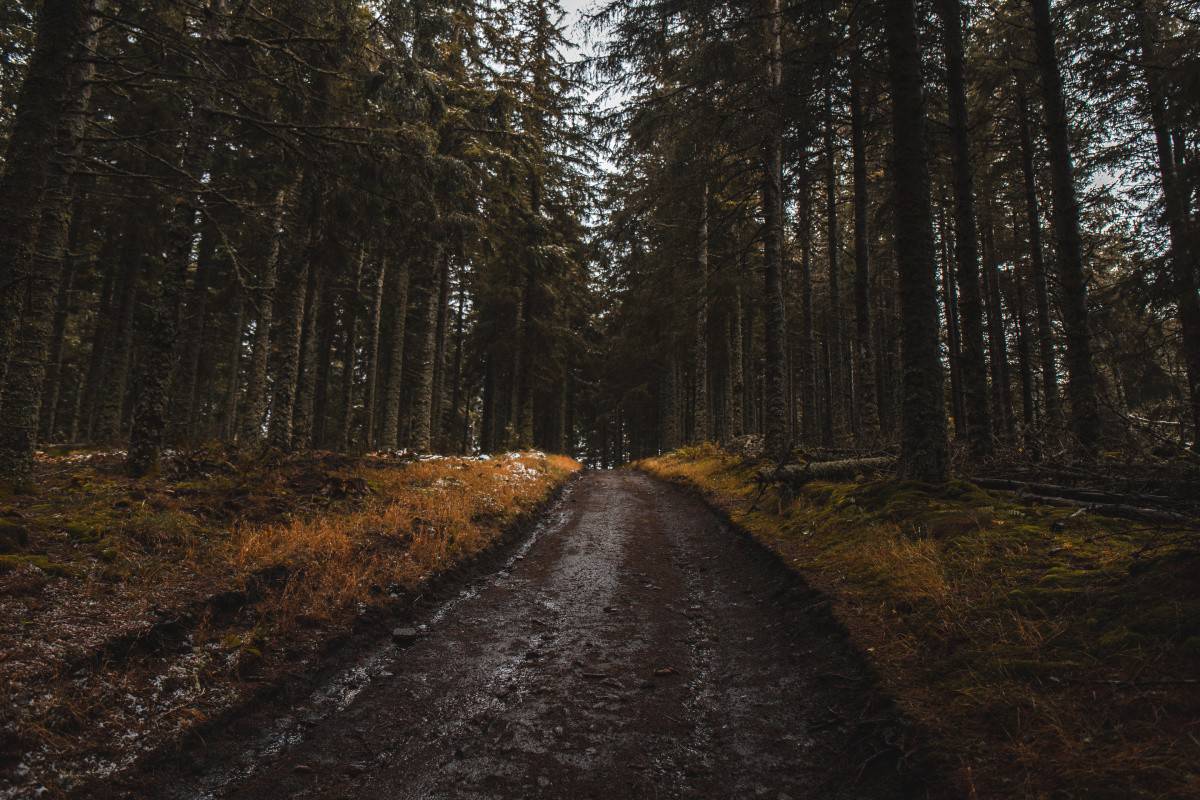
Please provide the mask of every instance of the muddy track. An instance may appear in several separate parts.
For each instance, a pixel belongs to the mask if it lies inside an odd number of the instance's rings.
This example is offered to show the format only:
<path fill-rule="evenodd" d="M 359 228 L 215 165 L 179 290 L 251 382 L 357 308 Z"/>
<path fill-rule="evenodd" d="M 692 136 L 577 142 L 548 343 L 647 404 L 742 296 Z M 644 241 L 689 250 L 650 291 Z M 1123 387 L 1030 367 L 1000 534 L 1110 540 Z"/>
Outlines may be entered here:
<path fill-rule="evenodd" d="M 90 795 L 133 798 L 572 798 L 894 798 L 924 796 L 925 789 L 904 758 L 908 729 L 882 697 L 821 599 L 763 549 L 726 528 L 699 500 L 640 473 L 588 473 L 567 490 L 504 568 L 424 615 L 415 642 L 377 645 L 296 705 L 234 724 L 184 758 L 161 764 Z"/>

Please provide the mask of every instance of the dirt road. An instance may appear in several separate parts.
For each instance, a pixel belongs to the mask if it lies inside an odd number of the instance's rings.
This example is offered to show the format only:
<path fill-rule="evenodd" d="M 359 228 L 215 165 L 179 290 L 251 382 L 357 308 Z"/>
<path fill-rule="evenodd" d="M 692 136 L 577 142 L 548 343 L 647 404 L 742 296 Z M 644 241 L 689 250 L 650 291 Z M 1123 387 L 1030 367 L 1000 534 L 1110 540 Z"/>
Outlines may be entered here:
<path fill-rule="evenodd" d="M 381 644 L 269 725 L 230 731 L 187 770 L 168 769 L 124 789 L 127 796 L 175 798 L 571 798 L 886 798 L 924 795 L 897 767 L 899 727 L 817 597 L 759 548 L 723 526 L 698 500 L 642 474 L 624 472 L 591 472 L 572 485 L 500 572 L 477 582 L 451 601 L 429 610 L 414 642 Z"/>

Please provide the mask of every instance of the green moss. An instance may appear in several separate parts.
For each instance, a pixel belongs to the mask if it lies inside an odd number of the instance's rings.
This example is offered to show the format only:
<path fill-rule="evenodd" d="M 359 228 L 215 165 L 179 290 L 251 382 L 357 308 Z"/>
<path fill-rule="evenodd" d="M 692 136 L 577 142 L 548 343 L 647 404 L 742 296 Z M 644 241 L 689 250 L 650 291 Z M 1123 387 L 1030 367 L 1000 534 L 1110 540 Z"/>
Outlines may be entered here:
<path fill-rule="evenodd" d="M 46 555 L 23 555 L 9 554 L 0 556 L 0 575 L 14 571 L 26 565 L 31 565 L 50 575 L 58 577 L 70 577 L 79 574 L 80 570 L 76 566 L 52 561 Z"/>
<path fill-rule="evenodd" d="M 1088 570 L 1075 569 L 1064 566 L 1055 566 L 1046 571 L 1044 575 L 1037 581 L 1039 585 L 1045 587 L 1072 588 L 1083 587 L 1095 581 L 1095 573 Z"/>

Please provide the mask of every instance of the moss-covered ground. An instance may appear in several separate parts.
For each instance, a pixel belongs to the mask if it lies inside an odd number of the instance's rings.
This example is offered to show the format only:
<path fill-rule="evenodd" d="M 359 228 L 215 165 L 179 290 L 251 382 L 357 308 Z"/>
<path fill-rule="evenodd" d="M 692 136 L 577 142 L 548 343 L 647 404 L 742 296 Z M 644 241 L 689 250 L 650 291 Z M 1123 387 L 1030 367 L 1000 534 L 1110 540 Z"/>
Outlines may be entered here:
<path fill-rule="evenodd" d="M 1200 534 L 1099 517 L 1069 509 L 1023 504 L 1006 493 L 990 493 L 960 480 L 942 487 L 890 480 L 808 484 L 791 495 L 755 483 L 761 465 L 707 446 L 638 462 L 637 469 L 696 488 L 737 525 L 770 547 L 832 601 L 837 614 L 905 713 L 926 730 L 933 761 L 941 765 L 958 793 L 971 798 L 1032 797 L 1200 797 Z"/>

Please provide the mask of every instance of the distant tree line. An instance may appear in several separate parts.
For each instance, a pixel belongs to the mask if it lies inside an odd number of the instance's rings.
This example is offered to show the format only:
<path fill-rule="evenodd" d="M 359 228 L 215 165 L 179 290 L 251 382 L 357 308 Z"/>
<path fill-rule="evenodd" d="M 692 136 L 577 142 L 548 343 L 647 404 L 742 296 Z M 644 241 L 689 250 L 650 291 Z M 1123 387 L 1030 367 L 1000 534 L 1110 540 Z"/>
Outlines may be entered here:
<path fill-rule="evenodd" d="M 605 465 L 694 442 L 761 434 L 767 455 L 784 462 L 797 446 L 824 452 L 898 450 L 903 476 L 941 481 L 956 450 L 972 459 L 1090 458 L 1133 441 L 1193 447 L 1200 424 L 1200 158 L 1200 15 L 1186 0 L 800 2 L 796 0 L 611 0 L 587 18 L 598 39 L 586 73 L 572 65 L 557 0 L 265 0 L 15 0 L 0 14 L 0 474 L 14 487 L 32 482 L 35 448 L 50 442 L 125 446 L 131 474 L 153 474 L 163 451 L 221 441 L 243 449 L 468 451 L 536 447 L 579 454 Z M 602 114 L 587 99 L 593 89 L 608 94 Z"/>
<path fill-rule="evenodd" d="M 420 451 L 539 446 L 566 451 L 583 322 L 588 318 L 583 218 L 588 157 L 580 92 L 563 53 L 562 12 L 553 0 L 515 0 L 500 5 L 416 0 L 267 0 L 46 0 L 7 4 L 0 20 L 0 134 L 6 142 L 0 198 L 0 470 L 11 485 L 29 484 L 35 446 L 49 441 L 128 445 L 128 468 L 136 476 L 154 471 L 163 450 L 222 439 L 249 448 L 361 450 L 405 447 Z"/>
<path fill-rule="evenodd" d="M 601 241 L 614 310 L 602 322 L 607 349 L 599 404 L 606 451 L 618 460 L 692 442 L 762 432 L 767 452 L 782 461 L 793 447 L 870 450 L 898 445 L 903 476 L 944 479 L 953 442 L 972 459 L 1054 456 L 1088 459 L 1144 426 L 1149 443 L 1193 446 L 1200 426 L 1200 305 L 1197 300 L 1200 172 L 1200 13 L 1185 0 L 1052 3 L 1047 0 L 815 3 L 762 0 L 750 5 L 696 0 L 612 0 L 593 17 L 593 24 L 614 31 L 595 68 L 627 98 L 607 128 L 620 149 L 605 191 L 606 229 Z"/>

